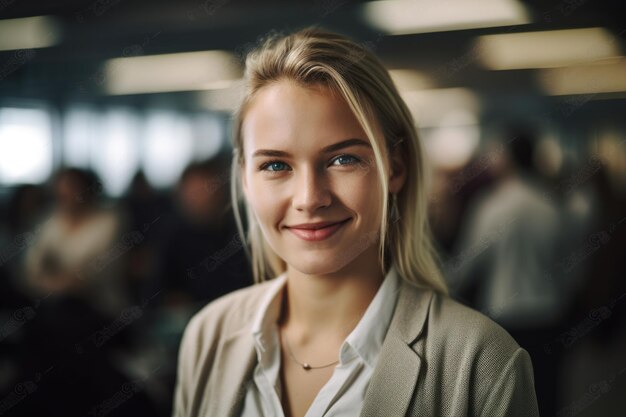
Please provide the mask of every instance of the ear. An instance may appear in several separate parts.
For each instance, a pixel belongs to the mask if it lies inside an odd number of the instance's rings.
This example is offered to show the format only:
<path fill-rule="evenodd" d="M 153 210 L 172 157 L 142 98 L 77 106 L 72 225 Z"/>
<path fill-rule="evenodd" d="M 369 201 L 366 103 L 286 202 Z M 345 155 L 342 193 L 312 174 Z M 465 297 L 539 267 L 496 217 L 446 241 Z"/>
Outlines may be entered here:
<path fill-rule="evenodd" d="M 405 159 L 402 150 L 401 146 L 394 146 L 390 155 L 390 171 L 388 188 L 390 193 L 398 193 L 402 188 L 406 180 L 407 172 L 407 168 Z"/>

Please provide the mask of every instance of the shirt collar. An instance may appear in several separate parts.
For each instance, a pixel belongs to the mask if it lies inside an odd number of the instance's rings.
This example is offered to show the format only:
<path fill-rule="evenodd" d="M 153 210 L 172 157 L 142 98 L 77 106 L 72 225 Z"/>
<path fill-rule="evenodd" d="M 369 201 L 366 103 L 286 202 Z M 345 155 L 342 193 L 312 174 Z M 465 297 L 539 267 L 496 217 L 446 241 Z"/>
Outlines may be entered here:
<path fill-rule="evenodd" d="M 394 266 L 391 266 L 376 294 L 370 303 L 364 314 L 356 326 L 343 343 L 340 350 L 340 363 L 343 364 L 354 358 L 355 354 L 361 357 L 368 366 L 374 369 L 377 358 L 390 323 L 399 290 L 398 274 Z M 280 309 L 281 294 L 287 281 L 287 271 L 274 278 L 270 287 L 263 297 L 258 310 L 253 320 L 252 329 L 252 334 L 254 338 L 259 356 L 262 357 L 271 342 L 270 336 L 275 328 Z"/>
<path fill-rule="evenodd" d="M 259 308 L 253 320 L 252 329 L 252 333 L 258 348 L 261 352 L 265 352 L 268 340 L 262 335 L 269 335 L 273 325 L 276 325 L 276 321 L 280 312 L 280 305 L 281 297 L 279 297 L 285 286 L 287 279 L 287 270 L 274 279 L 260 304 Z"/>
<path fill-rule="evenodd" d="M 369 305 L 360 321 L 343 343 L 340 350 L 340 360 L 342 364 L 352 359 L 355 353 L 359 355 L 368 366 L 373 369 L 376 365 L 376 361 L 389 326 L 397 299 L 399 288 L 398 276 L 395 269 L 392 265 L 384 279 L 375 296 Z"/>

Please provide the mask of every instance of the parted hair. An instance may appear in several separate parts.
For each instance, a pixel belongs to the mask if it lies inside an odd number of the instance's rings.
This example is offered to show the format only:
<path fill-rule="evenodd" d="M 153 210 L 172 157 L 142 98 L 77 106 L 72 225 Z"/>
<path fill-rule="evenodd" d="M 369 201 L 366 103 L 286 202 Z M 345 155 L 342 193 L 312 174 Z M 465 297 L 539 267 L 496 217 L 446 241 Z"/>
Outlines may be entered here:
<path fill-rule="evenodd" d="M 383 64 L 370 49 L 344 35 L 316 26 L 309 26 L 294 33 L 286 34 L 275 32 L 263 39 L 259 46 L 248 53 L 245 60 L 244 88 L 242 98 L 233 116 L 233 159 L 231 167 L 231 198 L 238 229 L 244 240 L 244 247 L 251 261 L 255 283 L 259 283 L 277 276 L 286 270 L 286 262 L 277 255 L 266 241 L 253 212 L 243 199 L 240 171 L 245 165 L 243 146 L 242 125 L 251 102 L 263 88 L 281 80 L 293 81 L 304 87 L 317 88 L 321 86 L 343 98 L 366 133 L 374 151 L 378 182 L 383 198 L 380 202 L 382 215 L 380 230 L 373 236 L 364 236 L 354 247 L 364 249 L 369 245 L 378 243 L 380 265 L 394 264 L 401 278 L 418 287 L 431 289 L 447 295 L 448 289 L 442 275 L 428 222 L 428 171 L 424 151 L 411 114 Z M 397 151 L 405 161 L 407 179 L 397 195 L 398 216 L 391 216 L 391 200 L 388 189 L 388 172 L 391 152 Z M 243 227 L 239 210 L 240 200 L 246 212 L 247 232 Z"/>

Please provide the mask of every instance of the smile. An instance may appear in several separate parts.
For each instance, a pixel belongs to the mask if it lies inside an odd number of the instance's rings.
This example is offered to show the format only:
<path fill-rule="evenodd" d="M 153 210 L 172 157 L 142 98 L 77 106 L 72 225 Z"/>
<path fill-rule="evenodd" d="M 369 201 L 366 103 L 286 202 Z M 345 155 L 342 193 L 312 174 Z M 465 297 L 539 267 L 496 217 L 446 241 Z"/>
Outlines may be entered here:
<path fill-rule="evenodd" d="M 308 229 L 288 228 L 288 230 L 298 237 L 306 241 L 319 241 L 327 239 L 334 235 L 334 234 L 352 219 L 350 218 L 342 222 L 333 224 L 322 228 L 316 229 Z"/>

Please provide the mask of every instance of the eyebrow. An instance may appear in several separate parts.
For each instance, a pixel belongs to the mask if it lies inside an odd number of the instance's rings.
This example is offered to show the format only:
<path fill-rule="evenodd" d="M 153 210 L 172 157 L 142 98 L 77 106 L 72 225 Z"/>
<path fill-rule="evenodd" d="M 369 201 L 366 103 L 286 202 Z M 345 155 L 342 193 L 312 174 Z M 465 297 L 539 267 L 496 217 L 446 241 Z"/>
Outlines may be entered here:
<path fill-rule="evenodd" d="M 322 149 L 322 153 L 329 153 L 345 148 L 353 146 L 362 146 L 367 147 L 371 149 L 370 143 L 362 139 L 356 138 L 352 138 L 328 146 Z M 278 150 L 260 149 L 253 153 L 252 157 L 264 156 L 277 157 L 287 157 L 291 155 L 287 152 Z"/>

